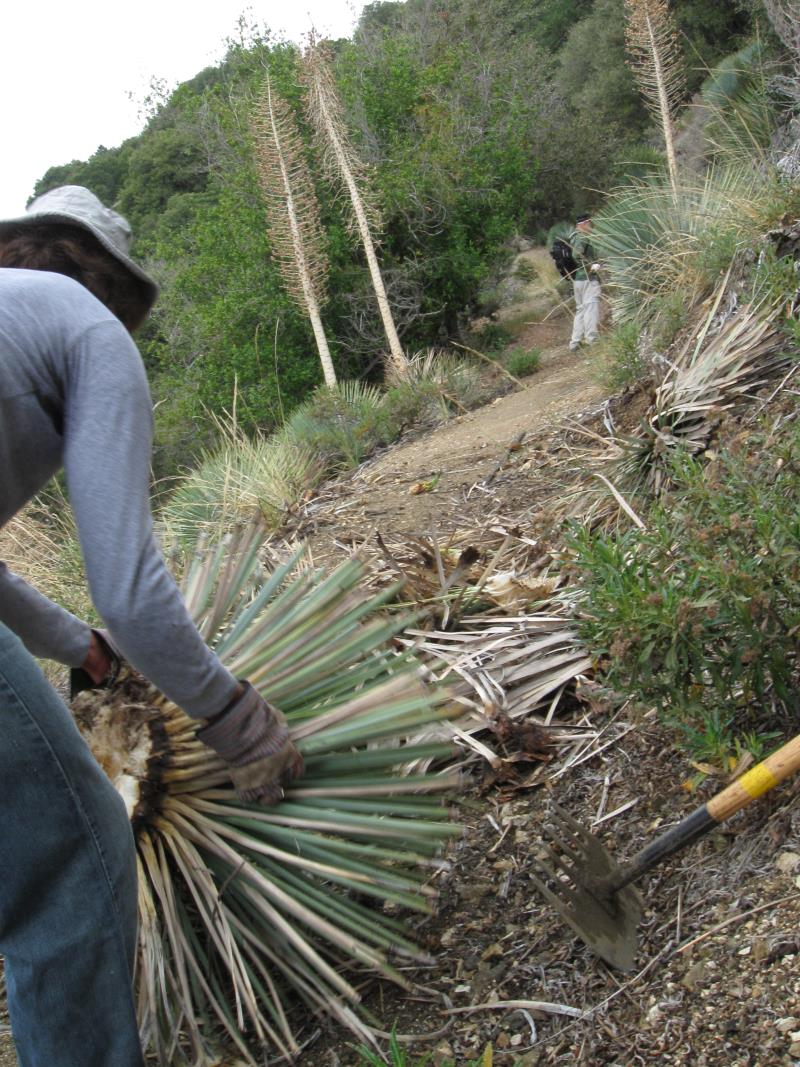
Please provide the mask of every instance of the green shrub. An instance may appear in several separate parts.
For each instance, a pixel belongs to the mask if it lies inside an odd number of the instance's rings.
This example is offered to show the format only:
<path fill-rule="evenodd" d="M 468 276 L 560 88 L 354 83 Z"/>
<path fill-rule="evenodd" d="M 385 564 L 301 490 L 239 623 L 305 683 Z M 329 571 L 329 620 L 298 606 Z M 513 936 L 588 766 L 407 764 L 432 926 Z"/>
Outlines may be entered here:
<path fill-rule="evenodd" d="M 412 381 L 398 382 L 387 389 L 384 401 L 384 415 L 387 439 L 391 440 L 395 438 L 407 427 L 413 424 L 418 424 L 422 427 L 442 421 L 443 414 L 440 389 L 436 383 L 428 379 L 417 379 Z"/>
<path fill-rule="evenodd" d="M 509 373 L 517 377 L 523 377 L 534 373 L 539 370 L 541 362 L 541 354 L 539 348 L 527 349 L 515 347 L 506 352 L 503 359 L 503 363 Z"/>
<path fill-rule="evenodd" d="M 475 347 L 485 353 L 497 353 L 509 345 L 513 339 L 509 330 L 499 323 L 491 322 L 484 326 L 474 335 Z"/>
<path fill-rule="evenodd" d="M 532 283 L 536 281 L 538 277 L 538 273 L 535 264 L 528 259 L 519 259 L 514 268 L 514 273 L 515 277 L 524 282 L 528 283 Z"/>
<path fill-rule="evenodd" d="M 606 385 L 612 389 L 620 389 L 632 386 L 643 379 L 648 373 L 649 365 L 640 342 L 640 331 L 636 320 L 618 324 L 612 331 L 601 338 L 599 352 L 602 377 Z"/>
<path fill-rule="evenodd" d="M 695 755 L 709 757 L 711 749 L 753 744 L 753 739 L 796 713 L 797 663 L 797 632 L 800 621 L 800 429 L 793 428 L 778 442 L 751 441 L 747 449 L 741 443 L 704 470 L 699 462 L 683 457 L 675 473 L 680 490 L 651 514 L 647 528 L 606 537 L 582 529 L 570 535 L 582 584 L 582 634 L 592 648 L 607 660 L 609 682 L 620 691 L 659 706 L 667 719 L 681 730 Z"/>
<path fill-rule="evenodd" d="M 691 296 L 680 289 L 676 289 L 654 300 L 652 306 L 651 337 L 653 348 L 657 351 L 663 352 L 675 339 L 677 335 L 688 322 L 691 308 Z"/>

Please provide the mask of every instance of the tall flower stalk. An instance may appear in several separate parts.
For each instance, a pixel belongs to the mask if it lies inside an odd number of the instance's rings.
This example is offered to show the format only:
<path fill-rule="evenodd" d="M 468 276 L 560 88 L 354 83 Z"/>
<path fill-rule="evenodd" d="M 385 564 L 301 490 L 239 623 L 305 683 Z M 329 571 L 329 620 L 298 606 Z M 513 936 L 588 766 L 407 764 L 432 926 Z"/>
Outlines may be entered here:
<path fill-rule="evenodd" d="M 321 318 L 320 307 L 325 298 L 325 282 L 328 270 L 318 205 L 304 156 L 302 141 L 288 105 L 273 89 L 267 73 L 252 121 L 252 127 L 259 180 L 265 198 L 270 241 L 288 293 L 307 314 L 312 326 L 326 385 L 333 387 L 338 382 Z"/>
<path fill-rule="evenodd" d="M 685 79 L 683 61 L 674 20 L 669 9 L 668 0 L 625 0 L 627 21 L 625 31 L 626 44 L 630 59 L 630 65 L 638 85 L 663 133 L 670 180 L 673 191 L 677 191 L 678 174 L 674 140 L 674 116 L 685 95 Z"/>
<path fill-rule="evenodd" d="M 365 169 L 350 141 L 340 102 L 337 95 L 326 50 L 312 38 L 304 54 L 304 69 L 308 92 L 308 107 L 310 120 L 325 148 L 324 156 L 329 173 L 337 184 L 343 184 L 351 201 L 353 222 L 362 242 L 380 314 L 387 340 L 392 368 L 397 377 L 408 378 L 408 361 L 400 342 L 376 254 L 372 233 L 379 225 L 379 215 L 369 195 Z"/>

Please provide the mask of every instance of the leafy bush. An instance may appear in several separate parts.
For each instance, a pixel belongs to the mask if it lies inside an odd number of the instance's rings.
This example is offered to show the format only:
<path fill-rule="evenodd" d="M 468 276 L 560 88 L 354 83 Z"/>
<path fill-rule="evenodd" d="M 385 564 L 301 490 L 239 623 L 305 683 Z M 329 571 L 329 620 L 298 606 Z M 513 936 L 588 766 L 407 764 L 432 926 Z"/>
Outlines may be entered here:
<path fill-rule="evenodd" d="M 500 351 L 508 345 L 513 339 L 511 334 L 502 324 L 491 322 L 481 328 L 474 336 L 475 347 L 485 353 L 495 353 Z"/>
<path fill-rule="evenodd" d="M 600 357 L 603 379 L 610 388 L 617 389 L 633 386 L 645 377 L 650 366 L 644 352 L 639 326 L 636 321 L 619 323 L 613 330 L 600 340 Z"/>
<path fill-rule="evenodd" d="M 525 283 L 532 283 L 537 280 L 538 274 L 535 264 L 528 259 L 519 259 L 514 268 L 514 276 Z"/>
<path fill-rule="evenodd" d="M 516 377 L 523 377 L 534 373 L 539 370 L 541 362 L 541 354 L 539 348 L 527 349 L 515 347 L 506 352 L 503 359 L 503 364 L 509 372 Z"/>
<path fill-rule="evenodd" d="M 582 582 L 582 635 L 607 662 L 609 682 L 619 690 L 659 706 L 666 718 L 680 728 L 695 754 L 709 756 L 709 747 L 751 743 L 752 736 L 796 713 L 797 657 L 796 636 L 800 618 L 800 430 L 794 427 L 780 441 L 751 441 L 749 449 L 739 442 L 704 470 L 699 462 L 684 457 L 675 471 L 680 490 L 651 514 L 648 528 L 606 537 L 581 529 L 570 536 Z"/>

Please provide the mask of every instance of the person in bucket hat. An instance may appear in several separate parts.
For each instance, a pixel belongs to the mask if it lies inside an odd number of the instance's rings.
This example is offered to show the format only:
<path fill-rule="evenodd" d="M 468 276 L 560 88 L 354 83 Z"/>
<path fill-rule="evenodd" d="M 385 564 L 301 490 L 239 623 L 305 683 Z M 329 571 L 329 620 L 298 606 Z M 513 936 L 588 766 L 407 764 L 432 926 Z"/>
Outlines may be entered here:
<path fill-rule="evenodd" d="M 143 364 L 130 333 L 144 322 L 158 294 L 156 283 L 130 256 L 131 231 L 127 221 L 82 186 L 63 186 L 35 199 L 23 215 L 0 221 L 0 521 L 1 527 L 63 468 L 95 609 L 109 630 L 97 631 L 39 593 L 0 561 L 0 952 L 5 958 L 9 1010 L 20 1063 L 26 1067 L 144 1067 L 131 986 L 137 935 L 137 879 L 134 842 L 124 803 L 93 758 L 60 697 L 46 681 L 33 657 L 50 658 L 73 668 L 86 685 L 103 685 L 120 654 L 199 723 L 197 735 L 226 761 L 240 796 L 250 802 L 273 804 L 303 767 L 283 717 L 245 681 L 234 678 L 202 641 L 155 543 L 149 501 L 152 408 Z"/>

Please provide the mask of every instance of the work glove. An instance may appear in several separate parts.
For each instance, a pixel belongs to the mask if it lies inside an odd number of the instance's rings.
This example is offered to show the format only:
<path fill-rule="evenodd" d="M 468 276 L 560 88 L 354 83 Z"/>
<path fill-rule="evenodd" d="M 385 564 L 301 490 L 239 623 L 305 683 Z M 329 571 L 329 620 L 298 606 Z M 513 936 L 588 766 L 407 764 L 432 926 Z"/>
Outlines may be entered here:
<path fill-rule="evenodd" d="M 231 777 L 238 796 L 243 802 L 270 805 L 278 803 L 283 797 L 285 787 L 303 772 L 302 757 L 289 738 L 287 722 L 282 712 L 264 700 L 248 682 L 241 682 L 244 692 L 229 707 L 196 731 L 197 738 L 213 750 L 228 764 Z"/>
<path fill-rule="evenodd" d="M 601 269 L 601 264 L 599 263 L 593 263 L 590 268 L 590 272 L 596 273 L 600 271 Z"/>
<path fill-rule="evenodd" d="M 109 661 L 109 669 L 103 678 L 99 682 L 95 682 L 84 666 L 70 668 L 70 700 L 74 700 L 77 695 L 86 690 L 111 688 L 117 680 L 124 660 L 120 652 L 114 644 L 108 631 L 100 629 L 91 629 L 93 634 Z"/>

